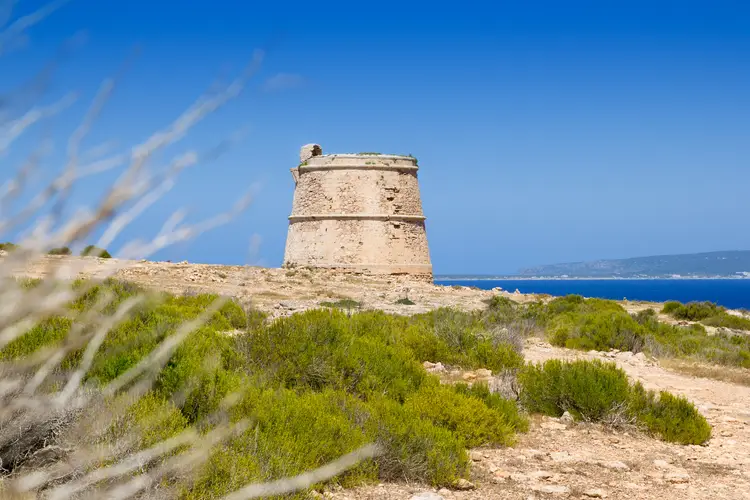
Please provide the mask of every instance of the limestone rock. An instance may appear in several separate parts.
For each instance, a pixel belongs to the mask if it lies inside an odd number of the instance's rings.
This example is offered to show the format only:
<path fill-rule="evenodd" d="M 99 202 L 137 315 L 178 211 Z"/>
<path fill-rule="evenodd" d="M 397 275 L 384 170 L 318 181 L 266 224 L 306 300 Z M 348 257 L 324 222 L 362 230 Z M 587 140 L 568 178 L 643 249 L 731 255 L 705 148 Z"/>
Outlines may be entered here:
<path fill-rule="evenodd" d="M 444 500 L 443 496 L 437 493 L 431 492 L 422 492 L 411 496 L 408 500 Z"/>
<path fill-rule="evenodd" d="M 665 475 L 665 480 L 671 483 L 676 484 L 686 483 L 690 481 L 690 476 L 686 472 L 682 471 L 675 471 L 669 473 Z"/>
<path fill-rule="evenodd" d="M 549 421 L 551 422 L 543 422 L 541 425 L 542 428 L 552 430 L 563 430 L 567 429 L 567 426 L 561 423 L 553 421 Z"/>
<path fill-rule="evenodd" d="M 475 462 L 479 462 L 483 460 L 483 456 L 481 452 L 475 451 L 471 451 L 470 456 L 471 460 Z"/>
<path fill-rule="evenodd" d="M 529 474 L 530 477 L 537 479 L 549 479 L 553 477 L 552 473 L 548 471 L 540 470 L 541 471 L 536 471 Z"/>
<path fill-rule="evenodd" d="M 599 465 L 610 470 L 621 471 L 625 472 L 630 470 L 629 466 L 623 462 L 619 461 L 611 461 L 607 462 L 600 462 Z"/>
<path fill-rule="evenodd" d="M 446 369 L 444 365 L 440 362 L 436 363 L 428 362 L 430 361 L 424 361 L 423 365 L 426 371 L 430 373 L 441 373 L 446 371 Z"/>
<path fill-rule="evenodd" d="M 568 453 L 564 451 L 560 451 L 562 452 L 552 452 L 550 455 L 553 461 L 558 462 L 563 462 L 572 461 L 573 457 Z"/>
<path fill-rule="evenodd" d="M 494 476 L 495 477 L 501 479 L 506 479 L 511 477 L 511 473 L 508 471 L 503 469 L 499 469 L 493 472 Z"/>
<path fill-rule="evenodd" d="M 478 369 L 474 372 L 478 378 L 488 378 L 492 376 L 492 371 L 487 369 Z"/>
<path fill-rule="evenodd" d="M 654 460 L 653 463 L 654 466 L 659 469 L 669 469 L 673 468 L 671 464 L 664 460 Z"/>
<path fill-rule="evenodd" d="M 566 424 L 570 424 L 574 423 L 574 420 L 571 414 L 567 411 L 565 411 L 561 417 L 559 419 L 561 423 Z"/>
<path fill-rule="evenodd" d="M 531 487 L 532 490 L 542 493 L 557 495 L 564 495 L 570 493 L 570 488 L 566 486 L 562 485 L 536 485 Z"/>
<path fill-rule="evenodd" d="M 455 489 L 463 491 L 471 490 L 475 489 L 475 485 L 469 481 L 465 479 L 461 478 L 462 479 L 457 480 L 454 485 Z"/>

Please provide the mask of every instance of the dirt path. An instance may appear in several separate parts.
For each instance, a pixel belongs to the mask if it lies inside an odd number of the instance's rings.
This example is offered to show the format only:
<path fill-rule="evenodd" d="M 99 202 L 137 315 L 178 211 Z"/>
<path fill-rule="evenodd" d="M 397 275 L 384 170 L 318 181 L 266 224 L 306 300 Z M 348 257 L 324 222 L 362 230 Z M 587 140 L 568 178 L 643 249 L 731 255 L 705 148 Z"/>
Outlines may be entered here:
<path fill-rule="evenodd" d="M 640 380 L 648 389 L 665 390 L 684 395 L 694 402 L 713 426 L 713 437 L 706 446 L 684 446 L 665 443 L 639 433 L 614 432 L 599 425 L 573 424 L 545 417 L 534 418 L 529 434 L 521 435 L 515 447 L 502 449 L 474 450 L 472 480 L 478 488 L 470 491 L 437 491 L 415 485 L 387 484 L 334 493 L 330 498 L 371 500 L 400 499 L 454 499 L 477 500 L 483 499 L 602 498 L 635 500 L 640 499 L 750 499 L 750 387 L 680 375 L 663 369 L 651 360 L 627 353 L 578 352 L 554 347 L 538 339 L 530 339 L 524 353 L 529 361 L 537 362 L 552 359 L 598 359 L 616 362 L 634 380 Z"/>

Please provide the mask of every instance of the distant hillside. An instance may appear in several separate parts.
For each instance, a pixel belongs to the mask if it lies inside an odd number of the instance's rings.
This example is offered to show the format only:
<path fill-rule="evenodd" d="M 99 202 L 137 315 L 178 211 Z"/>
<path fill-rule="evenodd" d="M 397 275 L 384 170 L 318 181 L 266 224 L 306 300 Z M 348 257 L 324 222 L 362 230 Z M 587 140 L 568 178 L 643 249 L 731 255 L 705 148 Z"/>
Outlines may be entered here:
<path fill-rule="evenodd" d="M 737 277 L 743 274 L 750 278 L 750 251 L 723 251 L 706 253 L 642 257 L 613 260 L 604 260 L 546 265 L 520 270 L 519 274 L 523 276 L 576 277 L 620 277 L 627 278 L 650 277 Z"/>

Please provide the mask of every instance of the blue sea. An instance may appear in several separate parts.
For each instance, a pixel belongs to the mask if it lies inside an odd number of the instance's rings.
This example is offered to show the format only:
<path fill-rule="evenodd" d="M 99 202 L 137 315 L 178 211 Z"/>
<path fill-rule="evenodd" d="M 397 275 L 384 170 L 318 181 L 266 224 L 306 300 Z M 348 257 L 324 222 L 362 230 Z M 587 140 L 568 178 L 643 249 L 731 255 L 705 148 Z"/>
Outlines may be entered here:
<path fill-rule="evenodd" d="M 613 280 L 488 280 L 481 279 L 471 280 L 438 280 L 434 283 L 444 285 L 475 286 L 482 289 L 491 289 L 497 287 L 512 292 L 517 289 L 522 293 L 544 293 L 556 296 L 575 294 L 584 296 L 620 300 L 624 299 L 663 302 L 671 299 L 682 302 L 699 301 L 710 301 L 731 309 L 745 308 L 750 310 L 750 279 L 721 279 L 625 280 L 621 279 Z"/>

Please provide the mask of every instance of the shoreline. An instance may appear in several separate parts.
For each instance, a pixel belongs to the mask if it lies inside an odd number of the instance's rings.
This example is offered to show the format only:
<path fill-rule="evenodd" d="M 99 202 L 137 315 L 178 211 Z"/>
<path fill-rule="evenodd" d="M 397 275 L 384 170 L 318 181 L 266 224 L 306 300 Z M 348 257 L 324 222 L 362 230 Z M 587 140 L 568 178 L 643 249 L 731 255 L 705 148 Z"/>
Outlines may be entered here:
<path fill-rule="evenodd" d="M 750 277 L 728 277 L 726 276 L 712 277 L 626 277 L 544 277 L 464 277 L 442 276 L 437 275 L 433 277 L 433 282 L 461 281 L 671 281 L 724 280 L 728 281 L 733 280 L 750 280 Z"/>

